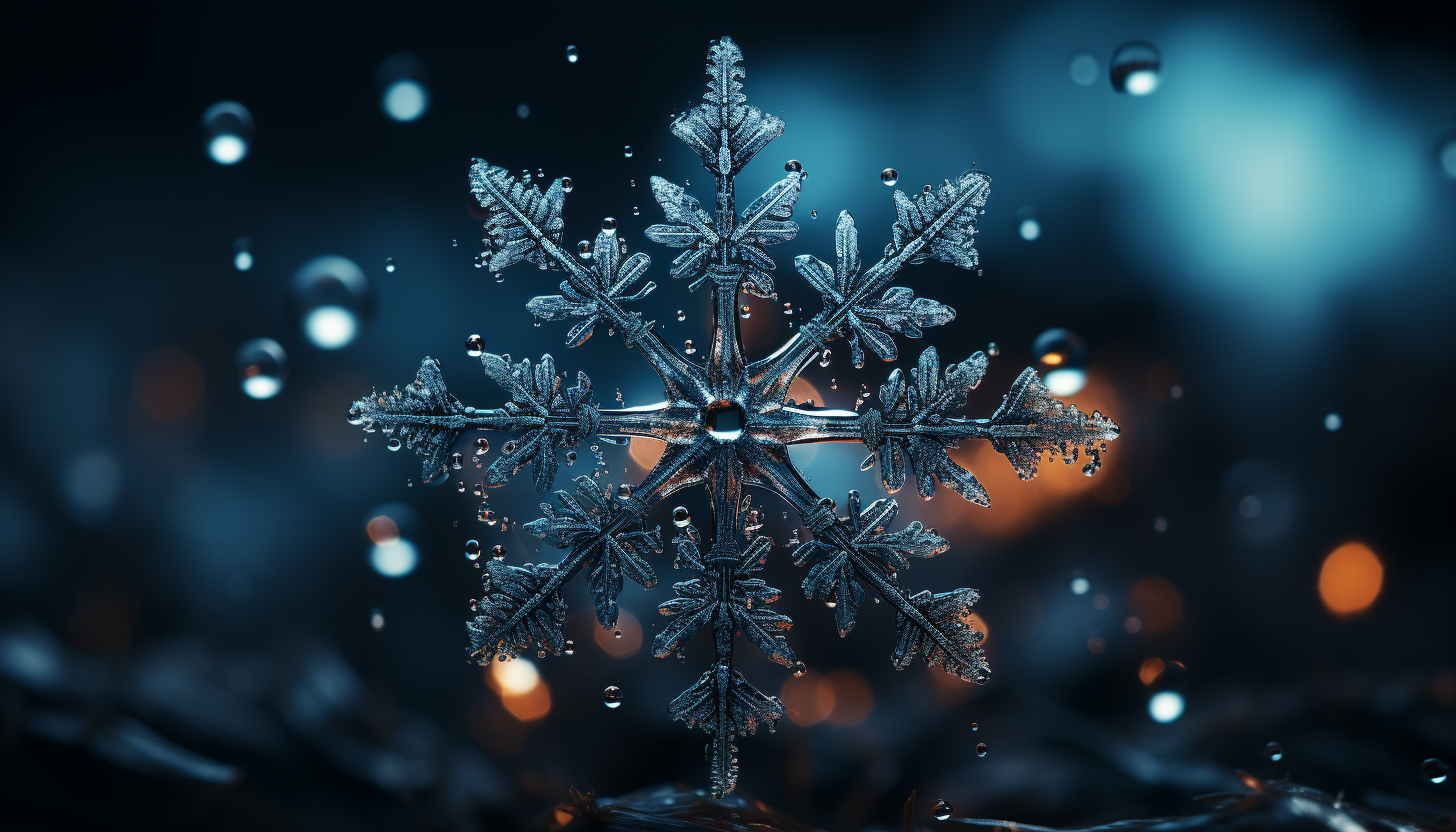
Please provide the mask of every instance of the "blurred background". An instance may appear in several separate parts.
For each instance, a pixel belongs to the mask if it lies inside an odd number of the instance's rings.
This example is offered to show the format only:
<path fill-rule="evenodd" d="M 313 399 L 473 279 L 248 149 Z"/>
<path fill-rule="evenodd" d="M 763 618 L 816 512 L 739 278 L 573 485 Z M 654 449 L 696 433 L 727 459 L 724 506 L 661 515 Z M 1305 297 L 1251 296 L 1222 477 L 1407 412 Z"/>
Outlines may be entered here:
<path fill-rule="evenodd" d="M 796 678 L 745 649 L 742 671 L 790 709 L 778 731 L 742 741 L 740 791 L 828 831 L 897 827 L 910 790 L 968 815 L 1064 826 L 1195 811 L 1191 796 L 1238 787 L 1237 770 L 1297 781 L 1384 810 L 1450 817 L 1456 786 L 1431 759 L 1456 762 L 1456 585 L 1442 457 L 1450 433 L 1456 193 L 1456 61 L 1451 30 L 1421 4 L 1122 4 L 904 4 L 870 13 L 791 4 L 390 7 L 227 5 L 78 9 L 7 6 L 0 240 L 0 435 L 0 808 L 7 827 L 519 828 L 577 787 L 610 796 L 661 783 L 707 784 L 701 734 L 669 721 L 666 703 L 706 665 L 708 645 L 659 661 L 646 650 L 671 583 L 624 592 L 620 640 L 597 628 L 581 581 L 568 590 L 574 655 L 482 669 L 467 662 L 464 624 L 481 586 L 465 542 L 504 547 L 514 564 L 545 557 L 519 526 L 540 514 L 528 481 L 489 492 L 493 523 L 479 521 L 475 459 L 439 488 L 421 486 L 417 456 L 390 453 L 344 421 L 351 399 L 410 381 L 423 356 L 439 357 L 450 389 L 468 405 L 495 406 L 502 397 L 465 355 L 465 341 L 589 373 L 605 406 L 657 401 L 655 373 L 613 337 L 567 351 L 564 324 L 534 324 L 523 304 L 557 281 L 528 267 L 482 270 L 466 180 L 471 157 L 575 182 L 566 209 L 568 239 L 591 238 L 608 215 L 632 249 L 648 252 L 659 289 L 643 305 L 673 343 L 707 337 L 710 299 L 665 276 L 671 254 L 641 237 L 659 215 L 646 181 L 660 174 L 711 200 L 711 179 L 668 130 L 671 115 L 699 101 L 708 39 L 728 33 L 744 49 L 748 100 L 788 123 L 738 180 L 757 195 L 795 158 L 811 173 L 797 211 L 799 238 L 776 248 L 778 300 L 751 300 L 744 345 L 761 356 L 820 308 L 790 263 L 799 252 L 831 258 L 837 212 L 853 211 L 867 257 L 889 238 L 892 180 L 910 192 L 974 165 L 994 178 L 979 237 L 981 273 L 932 262 L 906 272 L 904 283 L 957 309 L 956 321 L 901 345 L 901 360 L 853 369 L 841 341 L 794 395 L 843 408 L 932 343 L 947 361 L 997 347 L 968 415 L 988 417 L 1023 367 L 1038 366 L 1069 401 L 1110 414 L 1124 429 L 1095 478 L 1057 464 L 1026 484 L 987 446 L 954 452 L 990 490 L 991 508 L 901 493 L 902 516 L 939 528 L 953 548 L 904 576 L 912 588 L 978 587 L 993 681 L 977 688 L 923 668 L 892 672 L 893 615 L 870 603 L 843 640 L 782 547 L 766 569 L 809 672 Z M 794 457 L 824 494 L 881 491 L 860 446 L 820 445 Z M 636 481 L 660 447 L 604 447 L 605 482 Z M 760 493 L 766 534 L 787 542 L 798 517 Z M 700 493 L 661 503 L 652 520 L 666 524 L 674 503 L 705 512 Z"/>

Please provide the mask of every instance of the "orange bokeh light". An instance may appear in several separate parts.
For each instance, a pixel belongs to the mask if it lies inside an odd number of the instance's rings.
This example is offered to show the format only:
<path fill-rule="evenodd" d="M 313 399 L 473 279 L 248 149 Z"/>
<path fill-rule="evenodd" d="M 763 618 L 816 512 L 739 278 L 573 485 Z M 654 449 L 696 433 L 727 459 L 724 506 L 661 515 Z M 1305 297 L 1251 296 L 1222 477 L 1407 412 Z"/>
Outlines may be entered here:
<path fill-rule="evenodd" d="M 1152 685 L 1163 673 L 1166 667 L 1164 661 L 1156 657 L 1152 657 L 1145 660 L 1138 669 L 1138 676 L 1141 682 L 1146 685 Z"/>
<path fill-rule="evenodd" d="M 1318 591 L 1323 602 L 1332 614 L 1343 617 L 1360 614 L 1372 605 L 1380 593 L 1383 583 L 1383 566 L 1377 555 L 1364 543 L 1350 542 L 1337 548 L 1325 558 L 1318 579 Z"/>
<path fill-rule="evenodd" d="M 827 676 L 812 670 L 805 670 L 803 676 L 791 676 L 785 681 L 780 697 L 789 718 L 799 725 L 808 726 L 824 721 L 834 711 L 836 703 L 836 693 L 833 681 Z"/>
<path fill-rule="evenodd" d="M 502 704 L 507 711 L 520 722 L 529 722 L 540 719 L 548 714 L 551 708 L 551 699 L 548 687 L 540 678 L 534 664 L 524 658 L 505 662 L 494 662 L 484 673 L 487 686 L 500 695 Z"/>
<path fill-rule="evenodd" d="M 619 608 L 616 630 L 607 630 L 593 624 L 594 640 L 605 651 L 615 657 L 621 658 L 633 655 L 641 648 L 643 641 L 643 632 L 639 621 L 627 610 Z M 616 637 L 616 631 L 622 634 L 620 638 Z"/>
<path fill-rule="evenodd" d="M 827 717 L 827 721 L 832 724 L 850 726 L 859 724 L 869 715 L 873 707 L 874 699 L 871 687 L 867 680 L 857 672 L 845 669 L 833 672 L 827 676 L 833 691 L 833 705 Z"/>
<path fill-rule="evenodd" d="M 666 447 L 666 443 L 657 439 L 638 436 L 632 436 L 628 447 L 629 455 L 633 463 L 645 471 L 650 471 L 656 464 Z"/>
<path fill-rule="evenodd" d="M 370 540 L 377 544 L 384 545 L 395 543 L 400 536 L 397 524 L 389 517 L 385 515 L 379 515 L 370 519 L 365 527 Z"/>

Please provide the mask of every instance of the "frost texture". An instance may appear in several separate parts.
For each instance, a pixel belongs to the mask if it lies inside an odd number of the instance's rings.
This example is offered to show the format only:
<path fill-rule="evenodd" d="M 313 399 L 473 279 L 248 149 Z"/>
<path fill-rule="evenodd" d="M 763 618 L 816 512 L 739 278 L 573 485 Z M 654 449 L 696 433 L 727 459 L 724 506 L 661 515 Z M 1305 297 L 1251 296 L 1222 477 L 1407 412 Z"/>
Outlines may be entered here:
<path fill-rule="evenodd" d="M 899 356 L 894 336 L 917 338 L 956 315 L 952 308 L 893 284 L 906 266 L 933 259 L 971 270 L 980 262 L 972 242 L 991 179 L 972 169 L 912 197 L 895 191 L 896 220 L 880 259 L 863 264 L 856 225 L 847 211 L 837 219 L 834 264 L 798 255 L 793 267 L 823 299 L 823 308 L 774 353 L 751 363 L 744 358 L 738 327 L 739 291 L 763 296 L 774 291 L 768 247 L 795 239 L 799 228 L 791 217 L 807 174 L 793 169 L 740 212 L 735 205 L 735 178 L 746 163 L 784 129 L 783 121 L 746 103 L 739 47 L 725 37 L 710 47 L 706 101 L 675 119 L 671 131 L 698 153 L 715 182 L 714 201 L 707 207 L 674 183 L 654 177 L 650 184 L 667 220 L 646 230 L 650 241 L 680 249 L 669 274 L 714 294 L 712 338 L 695 361 L 675 350 L 631 306 L 653 290 L 647 254 L 631 254 L 613 230 L 598 235 L 589 263 L 562 248 L 565 189 L 560 179 L 545 189 L 479 159 L 469 171 L 472 193 L 486 213 L 484 255 L 492 271 L 523 261 L 566 275 L 557 294 L 532 298 L 527 308 L 540 319 L 569 322 L 567 347 L 576 347 L 604 329 L 641 354 L 664 384 L 664 402 L 651 408 L 607 409 L 593 402 L 591 382 L 582 374 L 566 388 L 550 355 L 535 363 L 485 353 L 481 367 L 509 398 L 499 409 L 466 408 L 447 391 L 436 362 L 426 359 L 416 380 L 404 389 L 357 400 L 349 420 L 423 455 L 425 480 L 438 483 L 448 475 L 452 445 L 469 429 L 516 432 L 486 473 L 485 485 L 500 486 L 528 464 L 538 493 L 552 490 L 559 449 L 639 435 L 664 440 L 667 450 L 639 485 L 610 494 L 583 477 L 525 528 L 567 552 L 558 563 L 515 567 L 493 559 L 484 565 L 485 592 L 468 627 L 472 656 L 481 663 L 564 650 L 562 585 L 585 570 L 600 624 L 609 628 L 617 622 L 617 599 L 626 579 L 651 588 L 658 579 L 651 562 L 662 548 L 661 530 L 644 522 L 654 505 L 685 487 L 704 485 L 713 512 L 703 534 L 690 525 L 673 540 L 677 566 L 691 574 L 659 608 L 665 619 L 652 647 L 659 658 L 685 650 L 701 633 L 712 644 L 713 660 L 699 680 L 670 704 L 671 716 L 710 734 L 706 749 L 714 792 L 725 795 L 736 785 L 737 738 L 774 725 L 785 709 L 734 669 L 734 650 L 745 642 L 787 668 L 797 664 L 785 635 L 793 623 L 773 606 L 780 592 L 755 576 L 774 546 L 741 516 L 745 486 L 769 489 L 790 504 L 814 536 L 797 550 L 796 562 L 809 568 L 800 588 L 806 596 L 832 602 L 835 627 L 848 635 L 868 590 L 879 594 L 897 613 L 893 665 L 904 668 L 917 658 L 972 682 L 990 676 L 969 611 L 979 596 L 973 589 L 913 592 L 900 586 L 900 575 L 914 560 L 945 552 L 948 541 L 916 522 L 894 529 L 898 502 L 883 498 L 863 508 L 859 493 L 850 492 L 844 517 L 833 500 L 812 490 L 789 458 L 788 445 L 817 442 L 863 442 L 890 495 L 914 478 L 917 493 L 928 500 L 940 484 L 979 505 L 990 505 L 985 488 L 946 453 L 964 439 L 989 440 L 1024 480 L 1034 477 L 1042 454 L 1087 458 L 1085 473 L 1096 473 L 1105 443 L 1119 434 L 1112 419 L 1057 402 L 1028 367 L 989 420 L 959 415 L 988 367 L 982 352 L 945 366 L 934 348 L 924 350 L 908 373 L 896 368 L 864 412 L 793 406 L 786 397 L 791 384 L 837 337 L 846 340 L 856 367 L 871 353 L 888 361 Z M 740 429 L 709 430 L 732 407 L 744 414 Z"/>

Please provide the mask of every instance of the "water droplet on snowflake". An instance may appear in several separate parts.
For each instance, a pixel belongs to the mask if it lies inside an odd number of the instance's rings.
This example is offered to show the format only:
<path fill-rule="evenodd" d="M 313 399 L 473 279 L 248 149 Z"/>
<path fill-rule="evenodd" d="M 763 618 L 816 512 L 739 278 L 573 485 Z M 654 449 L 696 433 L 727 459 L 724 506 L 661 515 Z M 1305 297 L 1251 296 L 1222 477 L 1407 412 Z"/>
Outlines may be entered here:
<path fill-rule="evenodd" d="M 791 668 L 792 672 L 795 677 L 802 677 L 805 673 L 807 669 L 805 664 L 801 661 L 796 661 Z"/>
<path fill-rule="evenodd" d="M 832 356 L 832 351 L 826 347 L 823 351 L 819 359 L 818 363 L 821 368 L 829 366 Z"/>
<path fill-rule="evenodd" d="M 690 514 L 687 508 L 682 506 L 678 506 L 673 509 L 672 516 L 672 522 L 675 527 L 682 528 L 688 526 L 691 522 Z"/>
<path fill-rule="evenodd" d="M 507 553 L 506 549 L 503 545 L 497 544 L 492 547 L 492 559 L 499 562 L 504 560 Z"/>
<path fill-rule="evenodd" d="M 936 801 L 931 810 L 933 817 L 942 821 L 947 820 L 953 815 L 953 809 L 949 803 L 942 799 Z"/>
<path fill-rule="evenodd" d="M 1087 351 L 1081 338 L 1065 328 L 1053 328 L 1045 331 L 1036 338 L 1031 348 L 1043 376 L 1043 381 L 1049 391 L 1056 396 L 1068 396 L 1079 392 L 1086 384 Z"/>
<path fill-rule="evenodd" d="M 465 555 L 469 560 L 474 561 L 480 557 L 481 551 L 481 545 L 478 540 L 470 539 L 465 543 Z"/>
<path fill-rule="evenodd" d="M 565 455 L 566 464 L 569 466 L 574 465 L 578 458 L 576 451 L 568 451 Z"/>
<path fill-rule="evenodd" d="M 283 348 L 276 341 L 266 338 L 256 338 L 243 343 L 238 349 L 235 358 L 241 388 L 246 395 L 258 401 L 274 397 L 283 389 L 287 373 L 287 359 Z M 356 415 L 358 411 L 350 410 L 350 424 L 362 424 L 362 414 Z"/>
<path fill-rule="evenodd" d="M 222 101 L 212 105 L 203 112 L 202 123 L 207 152 L 214 162 L 223 165 L 231 165 L 240 161 L 247 155 L 254 132 L 254 121 L 247 108 L 235 101 Z"/>
<path fill-rule="evenodd" d="M 1449 765 L 1440 759 L 1432 757 L 1423 761 L 1420 767 L 1421 773 L 1433 784 L 1440 784 L 1445 782 L 1448 778 L 1450 770 Z"/>
<path fill-rule="evenodd" d="M 583 260 L 591 258 L 591 243 L 587 240 L 583 239 L 577 244 L 576 249 L 579 256 Z"/>
<path fill-rule="evenodd" d="M 466 341 L 466 351 L 468 356 L 473 357 L 478 357 L 482 355 L 485 349 L 484 340 L 482 336 L 478 334 L 471 334 Z"/>
<path fill-rule="evenodd" d="M 695 354 L 696 350 L 691 339 L 685 340 L 684 349 L 685 354 L 690 355 Z"/>
<path fill-rule="evenodd" d="M 1070 59 L 1068 68 L 1071 79 L 1077 84 L 1083 86 L 1089 86 L 1095 82 L 1098 72 L 1098 62 L 1094 56 L 1085 52 L 1079 52 Z"/>
<path fill-rule="evenodd" d="M 630 498 L 632 494 L 632 485 L 625 483 L 621 483 L 617 488 L 616 494 L 619 499 L 626 500 Z"/>
<path fill-rule="evenodd" d="M 386 442 L 386 447 L 391 451 L 398 451 L 402 446 L 401 440 L 392 437 Z"/>
<path fill-rule="evenodd" d="M 751 308 L 748 304 L 743 304 L 740 309 L 740 317 L 744 319 L 749 319 L 751 316 Z"/>
<path fill-rule="evenodd" d="M 784 168 L 786 172 L 798 172 L 802 171 L 802 165 L 798 159 L 790 159 L 784 163 Z"/>
<path fill-rule="evenodd" d="M 988 752 L 987 744 L 983 742 L 977 744 L 975 751 L 977 757 L 985 757 Z"/>
<path fill-rule="evenodd" d="M 897 184 L 899 175 L 897 170 L 893 168 L 887 168 L 882 171 L 880 178 L 885 185 L 892 187 Z"/>
<path fill-rule="evenodd" d="M 616 231 L 618 224 L 614 217 L 607 217 L 602 220 L 601 227 L 603 231 L 612 232 Z"/>
<path fill-rule="evenodd" d="M 376 607 L 371 610 L 370 617 L 370 625 L 373 630 L 380 631 L 385 628 L 385 619 L 381 609 Z"/>
<path fill-rule="evenodd" d="M 1159 50 L 1152 44 L 1145 41 L 1129 41 L 1118 47 L 1113 53 L 1110 64 L 1110 79 L 1115 92 L 1138 96 L 1147 95 L 1156 89 L 1160 80 L 1161 60 Z"/>
<path fill-rule="evenodd" d="M 620 629 L 614 630 L 613 637 L 616 639 L 620 639 L 623 637 L 623 633 Z"/>
<path fill-rule="evenodd" d="M 1282 747 L 1278 742 L 1269 741 L 1263 749 L 1263 755 L 1268 759 L 1275 762 L 1281 761 L 1284 755 L 1284 751 Z"/>
<path fill-rule="evenodd" d="M 565 193 L 569 193 L 573 191 L 574 187 L 573 181 L 571 177 L 562 177 L 560 181 L 562 189 Z"/>
<path fill-rule="evenodd" d="M 607 708 L 612 709 L 618 708 L 622 703 L 623 695 L 621 690 L 618 686 L 612 685 L 606 687 L 603 692 L 603 701 Z"/>

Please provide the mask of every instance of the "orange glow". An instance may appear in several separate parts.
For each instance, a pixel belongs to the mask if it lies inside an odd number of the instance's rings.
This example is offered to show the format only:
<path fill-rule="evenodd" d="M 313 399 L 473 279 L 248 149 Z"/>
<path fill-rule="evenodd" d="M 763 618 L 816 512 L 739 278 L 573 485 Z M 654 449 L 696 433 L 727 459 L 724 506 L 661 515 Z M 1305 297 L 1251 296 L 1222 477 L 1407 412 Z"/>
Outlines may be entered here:
<path fill-rule="evenodd" d="M 370 539 L 376 544 L 387 545 L 396 542 L 399 538 L 399 531 L 395 522 L 389 517 L 385 515 L 379 515 L 370 519 L 366 526 L 366 531 Z"/>
<path fill-rule="evenodd" d="M 824 406 L 824 401 L 816 387 L 801 376 L 793 380 L 788 393 L 788 397 L 793 399 L 801 405 L 811 400 L 818 406 Z"/>
<path fill-rule="evenodd" d="M 145 355 L 137 366 L 134 377 L 133 390 L 134 399 L 141 411 L 154 420 L 164 422 L 176 421 L 193 412 L 202 401 L 205 387 L 204 373 L 200 364 L 188 353 L 177 347 L 168 347 Z"/>
<path fill-rule="evenodd" d="M 973 630 L 981 632 L 983 635 L 980 644 L 984 645 L 989 642 L 989 628 L 985 621 L 979 614 L 972 612 L 965 618 L 966 622 Z"/>
<path fill-rule="evenodd" d="M 1160 658 L 1152 657 L 1145 660 L 1138 669 L 1138 676 L 1141 682 L 1146 685 L 1152 685 L 1162 674 L 1166 667 L 1165 663 Z"/>
<path fill-rule="evenodd" d="M 785 681 L 781 694 L 781 701 L 790 717 L 795 723 L 805 726 L 813 725 L 825 720 L 835 709 L 836 693 L 833 681 L 828 677 L 813 670 L 806 670 L 802 676 L 791 676 Z"/>
<path fill-rule="evenodd" d="M 506 662 L 495 662 L 484 672 L 486 684 L 500 695 L 502 704 L 509 713 L 521 722 L 528 722 L 543 718 L 551 709 L 551 700 L 549 689 L 541 679 L 533 663 L 525 659 L 517 659 Z"/>
<path fill-rule="evenodd" d="M 1142 626 L 1141 620 L 1136 616 L 1130 616 L 1124 620 L 1124 630 L 1130 634 L 1136 634 L 1141 630 Z"/>
<path fill-rule="evenodd" d="M 1139 580 L 1128 590 L 1128 599 L 1135 609 L 1142 626 L 1142 630 L 1151 635 L 1167 631 L 1179 623 L 1183 613 L 1183 601 L 1176 587 L 1165 577 L 1151 576 Z"/>
<path fill-rule="evenodd" d="M 1105 648 L 1105 640 L 1100 635 L 1090 637 L 1087 642 L 1087 646 L 1090 652 L 1095 655 L 1104 652 Z"/>
<path fill-rule="evenodd" d="M 834 704 L 826 720 L 834 725 L 857 725 L 867 718 L 873 707 L 874 699 L 871 687 L 864 677 L 852 670 L 845 669 L 829 674 L 828 679 L 832 687 Z"/>
<path fill-rule="evenodd" d="M 656 439 L 637 436 L 632 436 L 628 447 L 629 455 L 633 463 L 648 472 L 655 466 L 665 449 L 666 443 Z"/>
<path fill-rule="evenodd" d="M 1041 363 L 1051 366 L 1056 366 L 1061 364 L 1064 360 L 1064 356 L 1059 353 L 1051 352 L 1044 355 L 1040 358 Z"/>
<path fill-rule="evenodd" d="M 643 631 L 638 619 L 625 609 L 619 608 L 618 620 L 615 631 L 593 626 L 595 641 L 601 648 L 614 657 L 623 658 L 633 655 L 639 651 L 643 642 Z M 620 638 L 615 637 L 616 631 L 622 634 Z"/>
<path fill-rule="evenodd" d="M 1342 617 L 1360 614 L 1372 605 L 1380 593 L 1383 582 L 1383 566 L 1377 555 L 1364 543 L 1350 542 L 1339 547 L 1329 554 L 1324 561 L 1318 579 L 1318 590 L 1322 600 L 1331 613 Z"/>

